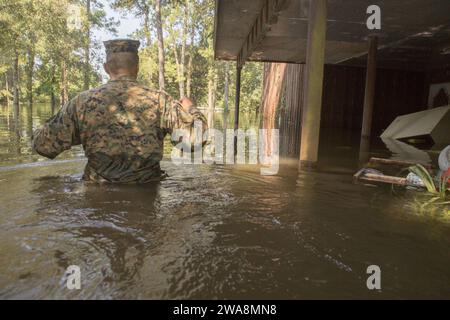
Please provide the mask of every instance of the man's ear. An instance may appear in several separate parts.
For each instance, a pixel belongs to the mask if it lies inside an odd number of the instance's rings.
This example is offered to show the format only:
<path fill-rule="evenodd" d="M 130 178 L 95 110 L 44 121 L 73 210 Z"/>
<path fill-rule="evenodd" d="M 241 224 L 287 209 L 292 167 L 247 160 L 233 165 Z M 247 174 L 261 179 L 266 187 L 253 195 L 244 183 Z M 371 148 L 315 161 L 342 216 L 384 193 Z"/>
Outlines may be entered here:
<path fill-rule="evenodd" d="M 139 66 L 138 64 L 136 67 L 136 71 L 135 76 L 136 76 L 136 78 L 139 73 L 139 69 L 140 71 Z"/>
<path fill-rule="evenodd" d="M 109 64 L 105 63 L 103 65 L 105 72 L 109 75 L 110 75 L 109 68 L 108 69 L 108 65 Z"/>

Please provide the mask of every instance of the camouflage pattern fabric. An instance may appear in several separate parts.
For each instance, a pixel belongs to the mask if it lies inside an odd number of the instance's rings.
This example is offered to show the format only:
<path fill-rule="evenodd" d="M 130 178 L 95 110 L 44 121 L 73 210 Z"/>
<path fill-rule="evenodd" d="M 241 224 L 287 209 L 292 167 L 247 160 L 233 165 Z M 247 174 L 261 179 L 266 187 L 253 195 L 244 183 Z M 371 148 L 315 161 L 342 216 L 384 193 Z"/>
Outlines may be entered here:
<path fill-rule="evenodd" d="M 163 156 L 163 141 L 166 134 L 170 134 L 174 129 L 189 129 L 193 127 L 195 121 L 201 121 L 205 130 L 207 121 L 203 115 L 196 107 L 191 107 L 187 113 L 178 102 L 170 98 L 167 94 L 147 88 L 130 79 L 123 77 L 118 80 L 112 81 L 98 88 L 81 93 L 60 109 L 57 114 L 47 121 L 45 125 L 34 132 L 32 141 L 33 149 L 39 154 L 52 159 L 64 151 L 69 149 L 73 146 L 82 144 L 88 160 L 84 175 L 84 180 L 97 181 L 105 181 L 115 183 L 146 183 L 160 179 L 163 175 L 159 164 Z"/>
<path fill-rule="evenodd" d="M 106 54 L 107 56 L 114 53 L 125 52 L 132 52 L 137 54 L 140 43 L 138 40 L 124 39 L 117 39 L 113 40 L 105 41 L 104 43 Z"/>

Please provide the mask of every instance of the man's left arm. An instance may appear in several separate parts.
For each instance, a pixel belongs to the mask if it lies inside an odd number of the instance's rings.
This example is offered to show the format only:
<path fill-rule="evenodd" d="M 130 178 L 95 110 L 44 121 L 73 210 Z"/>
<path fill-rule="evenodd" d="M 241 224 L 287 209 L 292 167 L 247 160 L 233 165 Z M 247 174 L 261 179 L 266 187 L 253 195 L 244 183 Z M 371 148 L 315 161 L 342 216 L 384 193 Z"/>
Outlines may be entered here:
<path fill-rule="evenodd" d="M 76 113 L 76 108 L 78 101 L 78 96 L 64 105 L 58 112 L 58 113 L 51 118 L 40 128 L 33 133 L 32 142 L 32 149 L 42 156 L 53 159 L 64 151 L 70 149 L 72 146 L 81 144 L 78 126 L 77 114 Z"/>

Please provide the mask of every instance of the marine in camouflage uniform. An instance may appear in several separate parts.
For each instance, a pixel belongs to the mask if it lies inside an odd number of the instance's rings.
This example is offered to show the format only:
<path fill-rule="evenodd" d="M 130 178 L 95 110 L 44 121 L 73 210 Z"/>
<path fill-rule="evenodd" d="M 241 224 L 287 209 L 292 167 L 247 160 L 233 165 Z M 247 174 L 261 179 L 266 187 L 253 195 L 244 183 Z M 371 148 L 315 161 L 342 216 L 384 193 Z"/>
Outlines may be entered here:
<path fill-rule="evenodd" d="M 46 122 L 42 127 L 34 132 L 32 144 L 35 151 L 41 155 L 51 159 L 74 146 L 82 144 L 88 160 L 84 175 L 84 180 L 97 181 L 105 181 L 115 183 L 146 183 L 160 179 L 164 174 L 159 167 L 163 156 L 163 141 L 166 134 L 171 134 L 174 129 L 189 129 L 193 127 L 195 121 L 201 121 L 206 130 L 206 120 L 202 113 L 193 105 L 189 109 L 183 108 L 181 103 L 172 99 L 164 93 L 150 89 L 137 83 L 135 77 L 121 76 L 100 87 L 79 94 L 60 109 L 58 113 Z M 140 42 L 129 40 L 114 40 L 105 43 L 108 55 L 117 52 L 136 52 Z"/>

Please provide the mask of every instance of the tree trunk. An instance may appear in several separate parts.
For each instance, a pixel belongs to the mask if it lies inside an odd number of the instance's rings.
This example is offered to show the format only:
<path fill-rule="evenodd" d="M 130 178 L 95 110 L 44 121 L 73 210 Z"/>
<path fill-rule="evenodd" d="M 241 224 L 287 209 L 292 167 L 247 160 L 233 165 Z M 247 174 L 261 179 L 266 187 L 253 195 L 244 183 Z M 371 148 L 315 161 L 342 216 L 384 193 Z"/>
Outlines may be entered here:
<path fill-rule="evenodd" d="M 53 115 L 55 114 L 56 104 L 56 98 L 54 90 L 54 88 L 52 88 L 51 91 L 50 95 L 51 101 L 51 114 Z"/>
<path fill-rule="evenodd" d="M 190 38 L 189 49 L 187 66 L 186 79 L 186 93 L 187 97 L 192 98 L 193 93 L 192 92 L 192 83 L 193 67 L 193 63 L 195 52 L 195 46 L 196 24 L 197 19 L 196 14 L 195 6 L 191 4 L 191 1 L 187 0 L 186 3 L 187 8 L 186 19 L 186 30 L 190 29 L 189 30 L 189 36 Z M 189 24 L 189 28 L 187 27 Z"/>
<path fill-rule="evenodd" d="M 181 71 L 181 65 L 176 46 L 176 44 L 174 44 L 173 49 L 175 60 L 176 67 L 177 71 L 177 80 L 179 88 L 179 92 L 180 100 L 183 96 L 184 98 L 184 94 L 183 77 Z"/>
<path fill-rule="evenodd" d="M 161 91 L 165 91 L 165 60 L 164 45 L 163 32 L 161 12 L 161 0 L 155 0 L 156 28 L 157 32 L 158 46 L 158 53 L 159 75 L 159 87 Z"/>
<path fill-rule="evenodd" d="M 56 101 L 55 88 L 57 84 L 56 82 L 55 71 L 55 67 L 53 64 L 52 69 L 51 88 L 50 96 L 51 104 L 51 112 L 53 116 L 55 113 L 56 105 Z"/>
<path fill-rule="evenodd" d="M 13 71 L 13 97 L 14 115 L 14 119 L 17 125 L 19 121 L 19 98 L 20 100 L 19 91 L 19 55 L 18 51 L 16 47 L 14 47 Z"/>
<path fill-rule="evenodd" d="M 179 88 L 179 93 L 180 99 L 185 97 L 185 75 L 186 51 L 187 38 L 188 12 L 188 3 L 185 3 L 183 10 L 183 14 L 184 14 L 182 31 L 181 42 L 181 52 L 179 56 L 176 41 L 174 41 L 173 50 L 176 64 L 177 72 L 177 80 Z"/>
<path fill-rule="evenodd" d="M 5 89 L 7 94 L 6 95 L 6 104 L 8 108 L 10 105 L 9 88 L 9 82 L 8 73 L 9 69 L 5 74 Z"/>
<path fill-rule="evenodd" d="M 27 73 L 26 85 L 27 91 L 27 97 L 28 107 L 30 111 L 31 112 L 32 112 L 33 100 L 33 78 L 34 74 L 35 56 L 35 50 L 34 45 L 32 42 L 27 48 L 27 65 L 26 69 Z M 33 39 L 30 41 L 33 42 Z"/>
<path fill-rule="evenodd" d="M 147 49 L 148 48 L 150 48 L 152 43 L 151 39 L 150 20 L 150 8 L 146 3 L 144 6 L 144 31 L 146 42 Z"/>
<path fill-rule="evenodd" d="M 263 72 L 263 84 L 262 82 L 263 89 L 264 90 L 268 81 L 268 76 L 269 78 L 271 64 L 269 63 L 264 63 Z M 256 116 L 257 116 L 263 113 L 264 103 L 265 95 L 263 90 L 263 92 L 261 99 L 260 107 L 257 109 Z M 262 118 L 261 120 L 261 127 L 262 125 Z"/>
<path fill-rule="evenodd" d="M 188 67 L 187 65 L 186 93 L 187 97 L 191 98 L 192 96 L 192 77 L 193 67 L 194 45 L 195 30 L 194 26 L 192 26 L 191 31 L 190 48 L 189 52 Z"/>
<path fill-rule="evenodd" d="M 262 104 L 262 129 L 267 129 L 267 134 L 265 138 L 265 156 L 272 156 L 272 133 L 270 129 L 275 129 L 276 112 L 280 101 L 285 75 L 286 64 L 284 63 L 271 63 L 267 65 L 264 84 Z"/>
<path fill-rule="evenodd" d="M 188 98 L 192 98 L 192 63 L 193 61 L 192 54 L 189 55 L 187 70 L 186 89 L 186 95 Z"/>
<path fill-rule="evenodd" d="M 90 86 L 90 39 L 91 17 L 91 2 L 90 0 L 86 0 L 86 14 L 85 35 L 84 60 L 84 90 L 89 90 Z"/>
<path fill-rule="evenodd" d="M 210 75 L 208 81 L 208 124 L 209 128 L 213 128 L 214 115 L 216 100 L 217 80 L 214 71 L 210 71 Z"/>
<path fill-rule="evenodd" d="M 152 56 L 151 50 L 152 46 L 151 29 L 150 24 L 150 8 L 146 3 L 144 6 L 144 31 L 146 43 L 147 53 L 150 60 Z M 153 74 L 153 70 L 152 65 L 150 62 L 149 67 L 148 76 L 149 84 L 153 83 L 152 82 Z"/>
<path fill-rule="evenodd" d="M 61 86 L 60 84 L 61 97 L 60 101 L 62 106 L 66 104 L 67 103 L 69 99 L 68 94 L 68 83 L 67 74 L 68 76 L 67 66 L 66 62 L 63 60 L 61 64 Z"/>
<path fill-rule="evenodd" d="M 185 77 L 186 49 L 187 39 L 188 17 L 188 1 L 186 1 L 184 8 L 184 18 L 182 34 L 181 58 L 180 65 L 180 73 L 181 77 L 180 82 L 181 83 L 180 90 L 180 96 L 183 97 L 185 96 Z"/>

